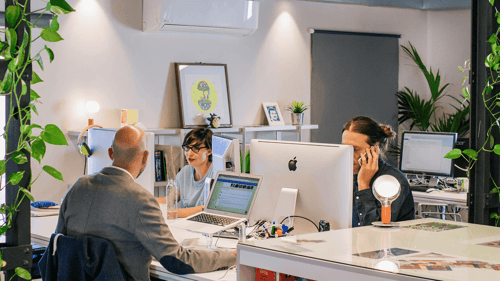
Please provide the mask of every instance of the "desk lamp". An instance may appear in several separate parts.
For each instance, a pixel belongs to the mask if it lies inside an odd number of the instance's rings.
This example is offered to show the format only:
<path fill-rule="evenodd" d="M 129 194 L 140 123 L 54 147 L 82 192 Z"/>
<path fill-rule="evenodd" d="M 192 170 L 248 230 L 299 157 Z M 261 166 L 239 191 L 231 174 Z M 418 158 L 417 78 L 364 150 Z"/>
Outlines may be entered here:
<path fill-rule="evenodd" d="M 88 121 L 88 126 L 90 126 L 94 124 L 93 118 L 95 113 L 96 113 L 100 110 L 100 106 L 98 102 L 96 101 L 87 101 L 85 104 L 85 111 L 87 114 L 89 118 Z"/>
<path fill-rule="evenodd" d="M 372 190 L 374 195 L 376 199 L 380 201 L 382 205 L 382 213 L 381 215 L 382 219 L 382 223 L 378 222 L 373 222 L 374 225 L 379 226 L 397 226 L 398 224 L 391 223 L 391 203 L 400 196 L 401 188 L 399 181 L 395 177 L 388 175 L 382 175 L 374 181 Z"/>

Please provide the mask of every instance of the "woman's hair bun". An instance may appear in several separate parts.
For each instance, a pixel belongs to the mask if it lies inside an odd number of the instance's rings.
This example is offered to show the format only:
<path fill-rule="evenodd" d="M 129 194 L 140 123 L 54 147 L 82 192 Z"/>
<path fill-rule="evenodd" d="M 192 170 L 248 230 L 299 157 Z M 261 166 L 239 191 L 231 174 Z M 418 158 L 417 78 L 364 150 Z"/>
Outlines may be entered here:
<path fill-rule="evenodd" d="M 395 138 L 396 137 L 396 133 L 392 128 L 390 125 L 381 125 L 382 130 L 383 130 L 387 137 L 387 138 L 391 140 Z"/>

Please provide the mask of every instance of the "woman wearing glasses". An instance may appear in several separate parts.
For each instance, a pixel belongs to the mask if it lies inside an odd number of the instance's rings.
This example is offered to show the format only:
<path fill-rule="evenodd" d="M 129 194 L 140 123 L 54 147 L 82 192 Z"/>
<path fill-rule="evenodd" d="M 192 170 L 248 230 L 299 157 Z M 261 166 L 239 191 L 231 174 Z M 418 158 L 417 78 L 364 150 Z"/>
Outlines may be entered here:
<path fill-rule="evenodd" d="M 179 200 L 182 206 L 178 210 L 178 217 L 186 217 L 202 211 L 204 202 L 203 192 L 206 178 L 213 178 L 212 157 L 212 130 L 204 128 L 196 128 L 189 132 L 185 137 L 182 147 L 185 154 L 185 157 L 189 164 L 182 168 L 176 176 L 176 185 L 179 190 Z"/>

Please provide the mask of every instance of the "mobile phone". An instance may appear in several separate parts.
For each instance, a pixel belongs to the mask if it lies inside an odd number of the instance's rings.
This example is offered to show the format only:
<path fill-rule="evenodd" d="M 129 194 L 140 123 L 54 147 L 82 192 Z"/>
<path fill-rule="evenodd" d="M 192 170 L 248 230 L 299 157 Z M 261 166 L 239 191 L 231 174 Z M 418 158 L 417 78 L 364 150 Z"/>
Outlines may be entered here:
<path fill-rule="evenodd" d="M 362 161 L 361 163 L 362 158 L 361 156 L 358 160 L 359 165 L 362 166 Z M 376 149 L 380 149 L 379 148 L 378 144 L 373 145 L 378 148 Z M 363 156 L 366 156 L 367 155 L 365 152 Z"/>

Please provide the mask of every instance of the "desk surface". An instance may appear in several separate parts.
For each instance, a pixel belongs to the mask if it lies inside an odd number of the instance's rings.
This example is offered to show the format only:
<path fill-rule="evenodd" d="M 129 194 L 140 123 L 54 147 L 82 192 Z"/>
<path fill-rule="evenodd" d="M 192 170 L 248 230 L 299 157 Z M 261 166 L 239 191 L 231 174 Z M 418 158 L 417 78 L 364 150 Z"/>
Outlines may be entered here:
<path fill-rule="evenodd" d="M 329 279 L 322 275 L 336 266 L 342 271 L 362 272 L 374 277 L 378 274 L 387 274 L 378 280 L 391 279 L 396 280 L 418 278 L 428 278 L 442 280 L 500 280 L 500 228 L 458 222 L 454 222 L 431 219 L 402 222 L 400 228 L 383 229 L 371 226 L 295 236 L 297 244 L 281 239 L 273 239 L 247 242 L 238 244 L 238 254 L 239 264 L 247 266 L 263 268 L 307 278 L 322 280 Z M 388 260 L 399 265 L 399 274 L 387 273 L 373 269 L 379 262 Z M 408 227 L 428 223 L 445 223 L 451 229 L 434 232 L 428 229 L 438 231 L 439 227 L 427 227 L 427 230 L 415 229 Z M 307 270 L 287 267 L 295 259 L 307 264 L 306 268 L 318 267 L 316 271 L 308 272 L 309 276 L 303 276 Z M 264 252 L 271 258 L 256 258 L 258 254 Z M 245 258 L 245 251 L 249 254 L 253 258 Z"/>
<path fill-rule="evenodd" d="M 454 204 L 467 207 L 467 192 L 459 192 L 461 193 L 453 192 L 435 191 L 427 193 L 428 192 L 411 191 L 415 202 L 427 202 L 434 203 L 445 202 L 449 204 Z"/>
<path fill-rule="evenodd" d="M 206 273 L 181 275 L 176 275 L 169 272 L 158 262 L 154 260 L 151 264 L 150 269 L 150 274 L 158 279 L 171 280 L 236 280 L 236 270 L 231 270 L 228 271 L 224 270 Z M 43 246 L 48 246 L 51 234 L 55 232 L 58 216 L 49 216 L 45 217 L 31 217 L 31 231 L 32 243 L 33 243 Z M 174 228 L 170 228 L 171 231 L 174 237 L 180 242 L 186 239 L 198 238 L 201 245 L 206 243 L 206 238 L 199 233 L 195 233 L 180 229 Z M 217 243 L 217 247 L 236 248 L 237 240 L 233 239 L 220 239 Z M 217 238 L 214 238 L 213 243 L 215 244 Z"/>

